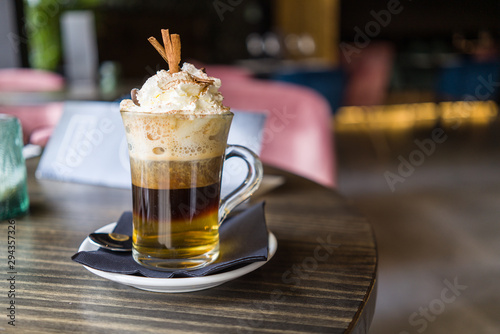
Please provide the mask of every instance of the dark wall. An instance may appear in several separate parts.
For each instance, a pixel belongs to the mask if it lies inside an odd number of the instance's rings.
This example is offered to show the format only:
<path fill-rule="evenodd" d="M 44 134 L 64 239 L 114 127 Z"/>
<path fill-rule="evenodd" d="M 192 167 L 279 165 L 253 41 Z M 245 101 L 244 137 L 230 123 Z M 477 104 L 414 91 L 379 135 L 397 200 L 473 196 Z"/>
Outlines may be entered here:
<path fill-rule="evenodd" d="M 391 15 L 390 23 L 381 28 L 380 34 L 376 36 L 377 38 L 394 40 L 395 41 L 414 38 L 422 38 L 451 37 L 452 33 L 457 32 L 476 37 L 479 30 L 486 29 L 496 34 L 500 31 L 500 1 L 496 0 L 400 0 L 398 8 L 402 8 L 400 13 Z M 355 33 L 354 27 L 358 26 L 362 31 L 367 23 L 374 20 L 371 10 L 377 12 L 387 9 L 389 0 L 355 1 L 349 1 L 343 0 L 341 4 L 341 39 L 346 41 L 353 40 Z"/>
<path fill-rule="evenodd" d="M 123 74 L 128 77 L 141 77 L 148 74 L 158 66 L 164 66 L 163 60 L 146 39 L 153 35 L 161 42 L 161 28 L 169 28 L 172 33 L 177 33 L 181 35 L 183 61 L 193 59 L 208 63 L 231 63 L 238 59 L 248 58 L 245 41 L 249 33 L 256 32 L 264 32 L 269 30 L 271 22 L 271 6 L 268 0 L 250 0 L 232 1 L 233 6 L 229 5 L 227 0 L 220 1 L 221 6 L 216 6 L 217 2 L 210 0 L 163 0 L 129 1 L 123 1 L 110 2 L 96 9 L 97 21 L 97 29 L 100 61 L 111 60 L 118 60 L 122 67 Z"/>

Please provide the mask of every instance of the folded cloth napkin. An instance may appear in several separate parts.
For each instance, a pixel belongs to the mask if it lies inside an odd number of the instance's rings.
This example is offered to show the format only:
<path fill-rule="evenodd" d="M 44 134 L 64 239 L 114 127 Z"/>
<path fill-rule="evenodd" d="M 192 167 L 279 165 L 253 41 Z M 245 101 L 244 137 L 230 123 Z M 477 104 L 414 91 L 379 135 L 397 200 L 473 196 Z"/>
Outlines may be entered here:
<path fill-rule="evenodd" d="M 133 260 L 131 252 L 116 252 L 105 250 L 101 248 L 95 251 L 85 251 L 79 252 L 72 256 L 72 260 L 95 269 L 109 272 L 159 278 L 197 277 L 215 273 L 225 270 L 254 262 L 267 260 L 268 252 L 268 233 L 264 213 L 264 202 L 261 202 L 226 220 L 219 228 L 220 242 L 220 254 L 218 259 L 212 263 L 202 268 L 193 270 L 159 271 L 150 269 L 140 265 Z M 132 212 L 124 212 L 117 223 L 114 232 L 128 235 L 132 235 Z"/>

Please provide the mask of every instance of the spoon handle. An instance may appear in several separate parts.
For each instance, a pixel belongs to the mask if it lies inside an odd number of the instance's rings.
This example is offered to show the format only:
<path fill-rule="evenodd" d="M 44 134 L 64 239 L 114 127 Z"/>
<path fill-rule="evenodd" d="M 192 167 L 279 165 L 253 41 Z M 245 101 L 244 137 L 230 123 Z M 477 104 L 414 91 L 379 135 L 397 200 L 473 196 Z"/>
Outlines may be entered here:
<path fill-rule="evenodd" d="M 132 242 L 131 237 L 122 234 L 112 233 L 90 233 L 89 238 L 90 242 L 102 248 L 113 251 L 126 252 L 130 252 L 132 249 Z"/>

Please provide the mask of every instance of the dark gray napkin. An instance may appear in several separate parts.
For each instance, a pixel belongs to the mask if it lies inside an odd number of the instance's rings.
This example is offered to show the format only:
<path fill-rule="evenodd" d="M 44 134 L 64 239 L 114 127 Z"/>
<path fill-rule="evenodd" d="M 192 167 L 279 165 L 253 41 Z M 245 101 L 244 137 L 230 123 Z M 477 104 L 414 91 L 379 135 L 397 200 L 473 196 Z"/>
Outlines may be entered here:
<path fill-rule="evenodd" d="M 219 228 L 220 240 L 220 254 L 217 260 L 203 268 L 195 270 L 158 271 L 146 268 L 138 264 L 133 260 L 131 252 L 124 253 L 108 251 L 101 248 L 95 251 L 79 252 L 72 256 L 72 260 L 95 269 L 115 273 L 135 275 L 158 278 L 191 277 L 203 276 L 238 267 L 254 262 L 267 260 L 268 252 L 268 233 L 264 213 L 264 202 L 255 205 L 233 217 L 227 219 Z M 132 212 L 124 212 L 117 223 L 114 232 L 128 235 L 132 235 Z"/>

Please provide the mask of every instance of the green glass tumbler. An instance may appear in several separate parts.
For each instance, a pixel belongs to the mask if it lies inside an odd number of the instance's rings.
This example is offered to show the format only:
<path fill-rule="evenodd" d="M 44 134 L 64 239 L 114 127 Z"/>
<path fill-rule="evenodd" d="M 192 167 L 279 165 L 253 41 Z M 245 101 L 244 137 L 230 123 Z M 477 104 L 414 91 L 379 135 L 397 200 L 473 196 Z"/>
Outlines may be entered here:
<path fill-rule="evenodd" d="M 13 218 L 21 215 L 27 212 L 29 205 L 29 200 L 27 188 L 27 176 L 25 160 L 22 154 L 23 142 L 21 125 L 18 119 L 10 115 L 0 114 L 0 220 Z"/>

